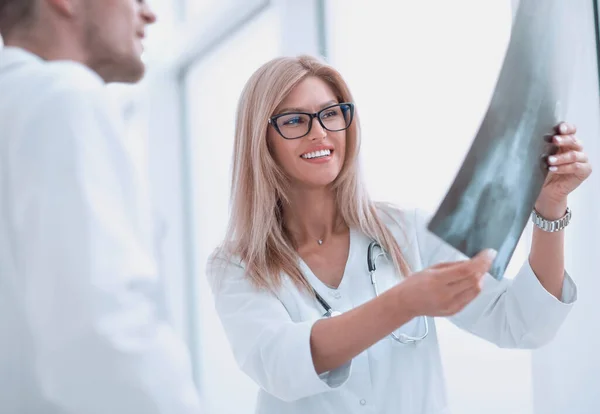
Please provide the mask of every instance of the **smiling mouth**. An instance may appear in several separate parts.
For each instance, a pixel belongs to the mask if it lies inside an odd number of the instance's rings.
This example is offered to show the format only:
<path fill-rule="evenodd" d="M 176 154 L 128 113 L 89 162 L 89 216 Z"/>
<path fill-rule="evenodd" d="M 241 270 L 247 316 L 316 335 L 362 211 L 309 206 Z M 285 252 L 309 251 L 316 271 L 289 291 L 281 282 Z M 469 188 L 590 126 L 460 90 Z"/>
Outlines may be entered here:
<path fill-rule="evenodd" d="M 333 150 L 326 149 L 326 150 L 315 151 L 301 155 L 301 158 L 306 159 L 314 159 L 323 158 L 332 155 L 333 151 Z"/>

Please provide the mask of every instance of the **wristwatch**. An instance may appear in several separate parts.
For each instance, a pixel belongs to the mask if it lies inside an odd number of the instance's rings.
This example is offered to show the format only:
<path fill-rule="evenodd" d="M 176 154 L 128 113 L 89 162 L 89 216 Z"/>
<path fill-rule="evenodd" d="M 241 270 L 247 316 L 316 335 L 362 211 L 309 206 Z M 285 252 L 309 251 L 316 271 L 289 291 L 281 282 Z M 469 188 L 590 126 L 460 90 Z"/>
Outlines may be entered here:
<path fill-rule="evenodd" d="M 539 214 L 534 208 L 531 214 L 531 219 L 534 224 L 539 228 L 544 231 L 549 232 L 557 232 L 563 230 L 569 223 L 571 219 L 571 210 L 567 207 L 565 215 L 559 219 L 552 221 L 546 219 Z"/>

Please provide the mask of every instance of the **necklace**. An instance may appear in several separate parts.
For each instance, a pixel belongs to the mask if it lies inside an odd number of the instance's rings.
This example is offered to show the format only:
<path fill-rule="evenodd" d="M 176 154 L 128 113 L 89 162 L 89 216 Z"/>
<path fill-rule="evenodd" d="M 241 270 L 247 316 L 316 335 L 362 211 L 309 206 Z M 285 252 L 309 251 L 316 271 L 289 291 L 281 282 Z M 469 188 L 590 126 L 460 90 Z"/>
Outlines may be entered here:
<path fill-rule="evenodd" d="M 317 239 L 311 236 L 308 236 L 312 239 L 316 240 L 316 241 L 319 246 L 323 245 L 324 241 L 323 237 Z M 291 233 L 294 233 L 288 229 L 287 231 Z"/>
<path fill-rule="evenodd" d="M 317 244 L 320 246 L 322 246 L 324 244 L 324 240 L 325 241 L 323 236 L 319 238 L 315 238 L 315 237 L 309 235 L 308 237 L 311 239 L 316 240 Z M 335 233 L 335 229 L 339 229 L 339 226 L 344 223 L 343 222 L 337 221 L 334 227 L 334 231 Z M 285 232 L 286 231 L 291 235 L 295 235 L 298 234 L 288 228 L 285 228 Z"/>

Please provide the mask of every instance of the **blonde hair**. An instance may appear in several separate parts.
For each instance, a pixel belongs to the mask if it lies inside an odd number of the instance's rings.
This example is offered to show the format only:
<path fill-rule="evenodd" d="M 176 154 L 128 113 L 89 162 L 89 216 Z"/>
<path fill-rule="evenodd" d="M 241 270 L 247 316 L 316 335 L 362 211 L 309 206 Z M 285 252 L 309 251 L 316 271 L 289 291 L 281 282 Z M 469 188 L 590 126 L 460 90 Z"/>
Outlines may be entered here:
<path fill-rule="evenodd" d="M 282 207 L 287 200 L 288 178 L 271 155 L 267 140 L 268 119 L 293 88 L 306 78 L 311 76 L 320 78 L 332 88 L 340 102 L 353 102 L 352 96 L 344 80 L 335 69 L 310 56 L 276 58 L 263 65 L 251 76 L 242 92 L 237 110 L 231 190 L 231 214 L 228 229 L 222 249 L 240 259 L 245 268 L 246 275 L 257 288 L 275 289 L 281 285 L 281 275 L 286 274 L 301 289 L 311 289 L 299 266 L 299 256 L 283 226 Z M 360 132 L 358 114 L 346 132 L 346 150 L 345 161 L 340 173 L 332 185 L 340 215 L 347 225 L 378 241 L 390 255 L 397 271 L 406 276 L 411 271 L 393 235 L 377 215 L 378 208 L 370 199 L 360 177 L 358 156 L 360 144 Z"/>

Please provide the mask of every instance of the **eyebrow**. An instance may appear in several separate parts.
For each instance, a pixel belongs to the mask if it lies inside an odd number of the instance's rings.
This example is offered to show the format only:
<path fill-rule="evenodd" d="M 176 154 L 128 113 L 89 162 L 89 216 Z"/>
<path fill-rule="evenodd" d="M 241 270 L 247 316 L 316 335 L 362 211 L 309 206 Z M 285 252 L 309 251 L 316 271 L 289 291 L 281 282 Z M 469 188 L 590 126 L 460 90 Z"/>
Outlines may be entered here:
<path fill-rule="evenodd" d="M 275 113 L 279 114 L 291 112 L 311 112 L 306 109 L 307 108 L 293 107 L 286 107 L 288 108 L 283 108 Z M 320 104 L 320 109 L 322 109 L 332 105 L 338 104 L 339 102 L 335 100 L 331 100 L 327 102 L 321 105 Z"/>

